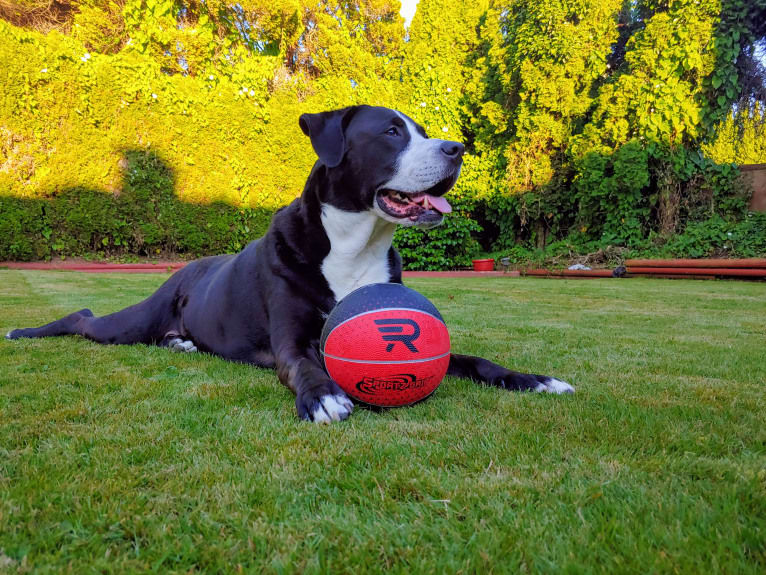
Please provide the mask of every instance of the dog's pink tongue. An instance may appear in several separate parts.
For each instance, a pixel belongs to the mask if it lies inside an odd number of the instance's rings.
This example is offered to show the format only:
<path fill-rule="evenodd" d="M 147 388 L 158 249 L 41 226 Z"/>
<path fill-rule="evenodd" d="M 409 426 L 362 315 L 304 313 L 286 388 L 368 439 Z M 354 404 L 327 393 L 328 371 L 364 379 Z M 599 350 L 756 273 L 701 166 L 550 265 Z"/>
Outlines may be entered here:
<path fill-rule="evenodd" d="M 429 204 L 437 211 L 441 213 L 449 213 L 452 211 L 452 207 L 444 197 L 438 196 L 434 196 L 426 194 Z"/>

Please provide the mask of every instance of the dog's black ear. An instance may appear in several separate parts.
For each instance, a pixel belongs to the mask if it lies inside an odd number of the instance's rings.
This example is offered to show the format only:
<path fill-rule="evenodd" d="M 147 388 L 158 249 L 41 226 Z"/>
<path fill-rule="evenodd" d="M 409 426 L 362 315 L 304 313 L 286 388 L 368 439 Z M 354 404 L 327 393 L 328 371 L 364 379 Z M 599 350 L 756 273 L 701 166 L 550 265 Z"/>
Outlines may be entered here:
<path fill-rule="evenodd" d="M 338 166 L 341 162 L 345 153 L 345 143 L 344 130 L 355 107 L 348 107 L 339 110 L 310 114 L 304 114 L 299 117 L 299 124 L 302 130 L 311 140 L 312 146 L 319 158 L 327 167 L 332 168 Z"/>

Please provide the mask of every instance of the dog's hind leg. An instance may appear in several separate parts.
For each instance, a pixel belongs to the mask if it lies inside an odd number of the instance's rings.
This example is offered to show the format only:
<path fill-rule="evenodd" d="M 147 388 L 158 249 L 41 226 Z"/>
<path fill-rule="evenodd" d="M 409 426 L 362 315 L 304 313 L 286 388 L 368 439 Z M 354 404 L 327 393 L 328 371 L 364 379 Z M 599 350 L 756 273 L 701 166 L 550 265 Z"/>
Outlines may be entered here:
<path fill-rule="evenodd" d="M 177 305 L 180 296 L 191 281 L 194 282 L 196 266 L 190 265 L 172 276 L 155 292 L 143 301 L 111 314 L 95 318 L 91 311 L 86 309 L 70 314 L 60 319 L 40 327 L 13 330 L 6 335 L 6 339 L 36 338 L 69 335 L 79 335 L 102 344 L 161 344 L 169 332 L 180 332 L 180 312 Z"/>
<path fill-rule="evenodd" d="M 68 315 L 60 319 L 40 327 L 34 328 L 27 328 L 12 330 L 5 335 L 6 339 L 34 338 L 49 337 L 78 334 L 78 326 L 83 319 L 88 318 L 93 318 L 93 313 L 88 309 L 84 309 Z"/>
<path fill-rule="evenodd" d="M 72 313 L 60 319 L 40 327 L 13 330 L 6 335 L 6 339 L 37 338 L 70 335 L 79 335 L 103 344 L 115 344 L 156 343 L 161 340 L 168 329 L 162 329 L 169 322 L 167 318 L 171 311 L 170 305 L 165 305 L 164 298 L 155 296 L 115 313 L 100 317 L 94 317 L 92 312 L 87 309 Z"/>

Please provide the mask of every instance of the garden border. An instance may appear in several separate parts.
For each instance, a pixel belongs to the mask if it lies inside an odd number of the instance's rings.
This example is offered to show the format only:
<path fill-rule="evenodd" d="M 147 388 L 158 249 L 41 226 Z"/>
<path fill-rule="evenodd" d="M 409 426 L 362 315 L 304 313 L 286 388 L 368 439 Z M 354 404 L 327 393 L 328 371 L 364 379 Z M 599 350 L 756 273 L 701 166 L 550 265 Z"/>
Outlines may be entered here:
<path fill-rule="evenodd" d="M 491 277 L 516 278 L 522 276 L 577 279 L 593 279 L 619 277 L 652 277 L 674 279 L 713 279 L 717 278 L 759 280 L 766 280 L 766 258 L 751 258 L 747 259 L 704 259 L 692 260 L 688 259 L 626 260 L 624 270 L 616 274 L 610 269 L 575 270 L 565 269 L 530 269 L 480 272 L 465 270 L 441 271 L 402 271 L 404 278 L 431 277 L 462 278 Z M 189 262 L 177 262 L 163 261 L 143 263 L 122 263 L 75 261 L 37 262 L 8 262 L 0 262 L 0 269 L 32 270 L 43 271 L 76 271 L 90 273 L 172 273 L 184 267 Z"/>

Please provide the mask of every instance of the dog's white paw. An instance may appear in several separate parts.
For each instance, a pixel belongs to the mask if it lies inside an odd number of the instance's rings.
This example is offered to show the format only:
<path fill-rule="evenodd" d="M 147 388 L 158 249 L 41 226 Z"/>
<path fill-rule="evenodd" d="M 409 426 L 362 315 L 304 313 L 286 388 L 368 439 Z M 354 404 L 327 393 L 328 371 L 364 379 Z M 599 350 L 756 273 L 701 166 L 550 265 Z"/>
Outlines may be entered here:
<path fill-rule="evenodd" d="M 12 330 L 6 333 L 8 334 L 5 335 L 5 339 L 11 339 L 11 333 L 14 331 Z"/>
<path fill-rule="evenodd" d="M 559 394 L 570 393 L 574 393 L 574 389 L 571 385 L 564 381 L 548 377 L 544 382 L 537 385 L 534 390 L 536 392 L 542 392 Z"/>
<path fill-rule="evenodd" d="M 180 338 L 174 338 L 168 342 L 168 346 L 171 350 L 188 353 L 196 352 L 197 348 L 191 340 L 183 340 Z"/>
<path fill-rule="evenodd" d="M 323 395 L 316 404 L 311 413 L 312 419 L 315 423 L 329 424 L 333 421 L 340 421 L 348 418 L 353 410 L 353 404 L 349 398 L 343 395 Z"/>

